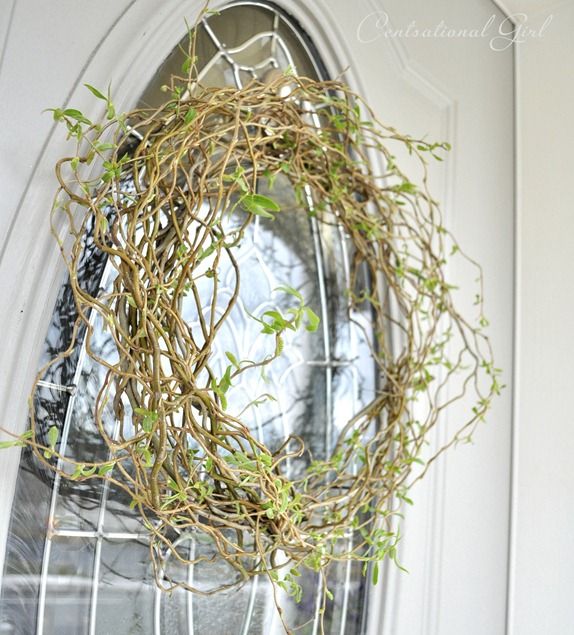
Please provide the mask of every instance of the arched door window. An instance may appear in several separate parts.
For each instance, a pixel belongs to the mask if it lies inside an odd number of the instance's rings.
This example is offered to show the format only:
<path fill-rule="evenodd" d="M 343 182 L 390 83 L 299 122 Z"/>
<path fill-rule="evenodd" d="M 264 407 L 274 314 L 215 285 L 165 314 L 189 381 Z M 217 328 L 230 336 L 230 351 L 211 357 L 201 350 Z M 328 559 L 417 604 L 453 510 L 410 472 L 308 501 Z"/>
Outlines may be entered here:
<path fill-rule="evenodd" d="M 48 473 L 24 449 L 13 508 L 0 605 L 0 631 L 1 635 L 152 634 L 266 634 L 282 631 L 268 580 L 254 579 L 238 589 L 206 597 L 179 590 L 167 595 L 154 585 L 146 530 L 130 508 L 128 497 L 102 481 L 74 483 Z M 250 318 L 281 304 L 280 285 L 297 288 L 322 320 L 318 333 L 300 333 L 268 372 L 237 385 L 230 393 L 228 407 L 238 413 L 260 393 L 274 396 L 249 409 L 248 420 L 261 440 L 273 448 L 293 432 L 302 436 L 317 457 L 328 455 L 340 428 L 374 393 L 374 373 L 360 325 L 370 323 L 358 313 L 350 321 L 344 291 L 348 286 L 349 245 L 336 225 L 317 224 L 311 214 L 279 214 L 273 223 L 257 216 L 245 236 L 237 255 L 243 280 L 239 300 L 221 333 L 212 364 L 224 370 L 226 351 L 241 359 L 256 358 L 261 348 L 260 326 Z M 196 43 L 202 84 L 241 86 L 255 78 L 262 81 L 290 68 L 298 74 L 324 79 L 327 75 L 314 45 L 287 14 L 265 2 L 237 2 L 204 19 Z M 92 411 L 106 371 L 85 354 L 85 333 L 79 333 L 73 354 L 50 368 L 35 394 L 37 418 L 45 430 L 54 425 L 61 427 L 62 453 L 79 459 L 94 456 L 105 462 L 107 452 L 93 432 Z M 365 582 L 359 563 L 341 563 L 331 569 L 329 586 L 334 595 L 326 619 L 327 633 L 362 633 L 366 603 Z M 45 344 L 44 359 L 50 359 L 69 346 L 76 311 L 68 282 L 62 286 Z M 286 597 L 281 600 L 292 622 L 309 622 L 304 633 L 315 634 L 319 631 L 320 577 L 309 574 L 303 581 L 303 599 L 298 604 Z M 104 292 L 112 283 L 112 270 L 91 243 L 88 231 L 82 265 L 83 286 Z M 163 97 L 162 87 L 181 66 L 182 52 L 177 46 L 140 97 L 143 107 L 159 105 Z M 187 568 L 188 580 L 206 590 L 225 580 L 226 570 L 215 564 Z M 115 346 L 95 315 L 90 346 L 113 363 Z M 272 196 L 283 209 L 301 205 L 287 180 L 276 179 Z M 182 545 L 194 554 L 211 548 L 190 536 L 181 536 Z M 221 267 L 221 298 L 233 272 Z M 191 324 L 198 318 L 191 301 L 186 316 Z M 110 434 L 114 432 L 113 416 L 109 417 Z"/>

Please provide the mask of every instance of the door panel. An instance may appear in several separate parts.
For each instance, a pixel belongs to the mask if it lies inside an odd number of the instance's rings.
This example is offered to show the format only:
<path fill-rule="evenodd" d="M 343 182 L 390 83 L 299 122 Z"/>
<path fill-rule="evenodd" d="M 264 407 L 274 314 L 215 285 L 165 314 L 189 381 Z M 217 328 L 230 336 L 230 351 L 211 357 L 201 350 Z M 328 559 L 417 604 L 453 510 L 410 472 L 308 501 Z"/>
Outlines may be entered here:
<path fill-rule="evenodd" d="M 482 28 L 493 15 L 497 29 L 503 17 L 493 3 L 485 0 L 465 2 L 387 0 L 381 3 L 363 2 L 338 12 L 338 22 L 348 25 L 347 45 L 352 54 L 351 67 L 361 70 L 365 90 L 380 116 L 401 130 L 451 142 L 453 149 L 445 163 L 434 166 L 430 188 L 443 204 L 445 224 L 452 229 L 463 249 L 484 266 L 486 308 L 497 365 L 503 369 L 507 387 L 487 418 L 487 424 L 478 427 L 472 445 L 459 445 L 442 456 L 424 481 L 413 491 L 414 506 L 405 510 L 401 557 L 408 574 L 389 568 L 386 588 L 381 589 L 383 613 L 372 621 L 373 634 L 381 627 L 386 635 L 437 634 L 501 634 L 505 632 L 509 500 L 513 315 L 514 253 L 514 69 L 512 48 L 498 53 L 489 48 L 489 38 L 387 37 L 364 17 L 376 13 L 382 24 L 389 15 L 389 28 L 406 29 L 413 19 L 420 30 L 444 23 L 456 29 Z M 472 314 L 472 296 L 463 289 L 473 289 L 473 272 L 453 265 L 449 274 L 463 290 L 458 297 Z M 438 445 L 456 431 L 458 413 L 462 416 L 472 404 L 459 404 L 448 415 L 447 427 L 437 432 Z M 363 37 L 363 43 L 351 40 L 358 28 Z"/>

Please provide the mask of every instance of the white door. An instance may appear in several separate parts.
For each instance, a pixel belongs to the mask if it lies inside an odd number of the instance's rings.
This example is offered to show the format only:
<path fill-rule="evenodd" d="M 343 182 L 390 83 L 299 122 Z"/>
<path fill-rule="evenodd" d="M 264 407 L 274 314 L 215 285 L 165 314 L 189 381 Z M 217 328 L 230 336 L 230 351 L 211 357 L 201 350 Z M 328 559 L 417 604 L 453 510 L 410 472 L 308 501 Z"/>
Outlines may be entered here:
<path fill-rule="evenodd" d="M 495 50 L 490 41 L 504 18 L 491 0 L 386 2 L 335 0 L 308 3 L 297 0 L 277 2 L 308 35 L 331 76 L 349 67 L 344 76 L 370 103 L 383 121 L 415 136 L 450 142 L 454 148 L 445 162 L 432 167 L 431 188 L 445 211 L 445 224 L 452 230 L 465 250 L 484 266 L 486 306 L 496 358 L 509 385 L 512 370 L 513 220 L 513 49 Z M 3 331 L 12 335 L 5 344 L 0 366 L 6 420 L 16 431 L 25 427 L 26 396 L 50 322 L 63 273 L 48 231 L 47 214 L 54 185 L 50 168 L 63 151 L 61 136 L 40 109 L 65 103 L 91 109 L 82 82 L 105 86 L 112 80 L 119 107 L 133 106 L 159 65 L 185 33 L 184 16 L 192 17 L 194 7 L 182 2 L 160 7 L 152 0 L 102 2 L 80 11 L 67 2 L 48 7 L 37 0 L 14 0 L 5 17 L 3 66 L 0 78 L 2 120 L 10 123 L 3 134 L 0 279 L 3 297 L 10 297 L 15 309 L 0 318 Z M 369 591 L 367 619 L 358 627 L 365 632 L 391 634 L 501 634 L 505 631 L 510 454 L 510 391 L 509 387 L 495 405 L 487 424 L 476 431 L 475 444 L 458 447 L 442 457 L 414 492 L 415 506 L 405 510 L 400 561 L 411 573 L 405 575 L 389 565 L 381 583 Z M 0 502 L 0 544 L 4 552 L 18 462 L 15 452 L 0 463 L 3 492 Z M 6 633 L 43 632 L 33 618 L 39 605 L 44 612 L 53 600 L 45 590 L 18 627 L 3 627 Z M 89 585 L 99 580 L 93 569 L 69 573 L 80 577 L 76 598 L 88 608 L 97 595 Z M 474 297 L 474 270 L 452 269 L 452 279 L 469 292 L 460 296 L 471 311 Z M 456 411 L 438 432 L 437 445 L 457 429 Z M 89 632 L 110 632 L 114 615 L 103 621 L 88 619 Z M 93 544 L 95 563 L 102 554 L 97 539 Z M 171 632 L 186 632 L 190 623 L 184 621 Z M 148 632 L 145 625 L 132 624 L 133 632 Z M 82 632 L 86 623 L 80 611 L 78 630 Z"/>
<path fill-rule="evenodd" d="M 436 165 L 432 185 L 445 209 L 445 223 L 459 239 L 463 248 L 484 266 L 486 307 L 497 363 L 503 369 L 506 388 L 484 424 L 476 430 L 472 445 L 461 444 L 446 453 L 418 489 L 413 490 L 414 506 L 405 510 L 401 556 L 408 575 L 390 567 L 387 588 L 381 588 L 380 632 L 389 635 L 503 634 L 506 630 L 511 446 L 511 418 L 514 258 L 514 52 L 499 32 L 509 33 L 511 26 L 492 1 L 484 0 L 459 2 L 386 0 L 382 2 L 350 3 L 339 23 L 346 24 L 351 68 L 371 70 L 363 78 L 364 90 L 383 118 L 402 130 L 452 142 L 453 149 L 445 164 Z M 461 286 L 473 287 L 469 271 L 451 271 Z M 453 433 L 457 424 L 458 410 L 448 416 L 448 431 Z M 449 437 L 447 431 L 439 432 L 439 442 Z M 356 30 L 364 43 L 356 42 Z"/>

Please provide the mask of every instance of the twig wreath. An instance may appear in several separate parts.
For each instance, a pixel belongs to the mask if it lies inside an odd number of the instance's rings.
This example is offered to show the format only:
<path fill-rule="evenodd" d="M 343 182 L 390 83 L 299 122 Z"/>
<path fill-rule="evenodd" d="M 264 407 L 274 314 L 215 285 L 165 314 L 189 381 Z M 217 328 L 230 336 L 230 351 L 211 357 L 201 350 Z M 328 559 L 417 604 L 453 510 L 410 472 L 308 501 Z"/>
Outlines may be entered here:
<path fill-rule="evenodd" d="M 9 444 L 29 444 L 40 461 L 67 480 L 106 479 L 129 494 L 150 533 L 157 583 L 166 590 L 179 586 L 198 593 L 206 592 L 168 574 L 165 554 L 183 564 L 197 562 L 178 546 L 178 537 L 188 532 L 209 538 L 216 552 L 237 574 L 221 589 L 239 585 L 260 574 L 298 600 L 302 592 L 297 578 L 305 568 L 323 575 L 323 607 L 331 596 L 325 576 L 331 562 L 352 560 L 371 565 L 375 581 L 380 560 L 396 557 L 397 531 L 392 520 L 400 501 L 437 455 L 425 458 L 423 448 L 446 407 L 471 392 L 474 406 L 447 446 L 467 436 L 484 415 L 499 387 L 479 298 L 476 325 L 459 314 L 444 272 L 447 256 L 461 251 L 441 223 L 438 206 L 427 190 L 427 162 L 450 146 L 412 138 L 380 123 L 365 102 L 341 81 L 317 81 L 280 72 L 267 84 L 253 81 L 242 89 L 199 87 L 191 49 L 181 78 L 174 77 L 161 108 L 117 114 L 109 95 L 87 86 L 105 105 L 105 120 L 95 124 L 75 109 L 53 109 L 54 119 L 63 122 L 78 145 L 75 154 L 56 163 L 59 186 L 52 215 L 66 215 L 67 236 L 62 237 L 56 221 L 51 225 L 66 263 L 79 317 L 75 329 L 86 328 L 86 353 L 108 370 L 95 404 L 93 425 L 110 452 L 108 461 L 79 463 L 59 452 L 59 430 L 54 425 L 45 436 L 38 432 L 31 398 L 31 431 Z M 271 365 L 282 353 L 285 332 L 302 328 L 316 330 L 319 320 L 297 289 L 283 288 L 292 298 L 292 309 L 252 316 L 272 341 L 274 351 L 260 360 L 241 360 L 229 353 L 225 374 L 217 376 L 210 363 L 219 332 L 238 299 L 241 273 L 234 253 L 256 215 L 271 221 L 277 214 L 312 214 L 318 223 L 336 223 L 352 243 L 351 284 L 347 291 L 349 311 L 366 303 L 372 316 L 370 351 L 379 376 L 376 398 L 347 422 L 331 455 L 321 460 L 309 456 L 306 471 L 292 478 L 284 467 L 289 457 L 309 455 L 302 438 L 289 437 L 277 448 L 266 447 L 245 422 L 227 412 L 226 392 L 246 370 Z M 114 268 L 113 290 L 95 296 L 82 287 L 78 269 L 89 227 L 96 247 Z M 113 363 L 99 357 L 90 346 L 93 312 L 99 314 L 115 344 L 117 360 Z M 235 271 L 235 290 L 221 315 L 216 316 L 219 265 L 226 258 Z M 263 181 L 271 194 L 276 177 L 287 178 L 302 205 L 287 211 L 260 190 Z M 419 161 L 424 176 L 418 186 L 402 173 L 389 147 L 400 143 Z M 183 298 L 193 299 L 200 327 L 193 330 L 181 315 Z M 112 405 L 117 431 L 112 436 L 102 414 Z M 211 298 L 207 304 L 198 291 L 199 280 L 210 280 Z M 376 156 L 386 167 L 378 173 L 371 157 Z M 241 220 L 230 232 L 227 219 Z"/>

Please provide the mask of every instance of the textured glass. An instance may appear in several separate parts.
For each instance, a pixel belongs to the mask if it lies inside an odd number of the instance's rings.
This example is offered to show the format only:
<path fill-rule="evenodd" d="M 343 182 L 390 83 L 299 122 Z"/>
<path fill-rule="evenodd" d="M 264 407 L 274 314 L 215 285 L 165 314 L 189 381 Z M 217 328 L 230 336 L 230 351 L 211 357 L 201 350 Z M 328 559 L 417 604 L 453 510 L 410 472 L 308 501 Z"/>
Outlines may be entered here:
<path fill-rule="evenodd" d="M 95 543 L 93 539 L 80 537 L 71 539 L 63 536 L 55 536 L 51 543 L 51 550 L 47 573 L 47 581 L 45 593 L 44 633 L 58 633 L 58 635 L 72 635 L 87 632 L 89 623 L 95 548 Z"/>

